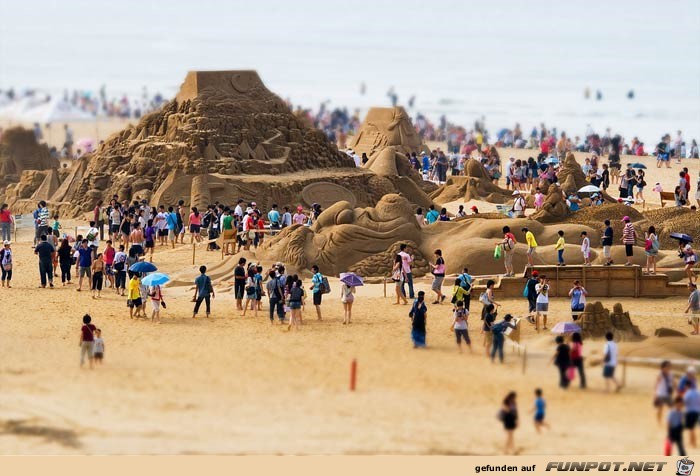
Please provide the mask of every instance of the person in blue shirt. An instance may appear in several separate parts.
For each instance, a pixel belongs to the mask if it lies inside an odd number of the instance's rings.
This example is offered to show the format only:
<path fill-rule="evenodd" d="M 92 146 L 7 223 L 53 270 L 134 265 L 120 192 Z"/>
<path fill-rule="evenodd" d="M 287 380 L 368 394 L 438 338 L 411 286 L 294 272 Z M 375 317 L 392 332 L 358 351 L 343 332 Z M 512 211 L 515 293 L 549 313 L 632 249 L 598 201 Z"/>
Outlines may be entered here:
<path fill-rule="evenodd" d="M 313 299 L 313 303 L 316 309 L 317 315 L 317 320 L 322 320 L 321 307 L 322 297 L 323 293 L 321 288 L 323 281 L 323 275 L 319 272 L 319 268 L 317 265 L 313 265 L 312 268 L 313 273 L 312 280 L 312 285 L 309 289 L 312 291 Z"/>
<path fill-rule="evenodd" d="M 422 157 L 422 169 L 424 174 L 428 173 L 430 169 L 430 159 L 427 154 L 424 153 Z"/>
<path fill-rule="evenodd" d="M 206 307 L 206 317 L 209 318 L 211 310 L 210 300 L 215 298 L 215 292 L 210 277 L 205 274 L 207 270 L 206 266 L 199 266 L 200 275 L 194 280 L 195 288 L 194 295 L 192 301 L 196 303 L 194 309 L 192 318 L 196 318 L 200 307 L 204 300 Z"/>
<path fill-rule="evenodd" d="M 545 421 L 546 402 L 542 395 L 543 395 L 542 389 L 538 388 L 535 391 L 535 404 L 533 409 L 534 415 L 534 421 L 535 427 L 538 433 L 541 432 L 541 427 L 549 428 L 549 425 Z"/>
<path fill-rule="evenodd" d="M 172 245 L 173 250 L 175 248 L 175 244 L 178 228 L 178 215 L 174 211 L 174 207 L 170 206 L 166 215 L 166 224 L 168 232 L 168 237 Z"/>
<path fill-rule="evenodd" d="M 279 230 L 281 227 L 281 216 L 277 208 L 278 208 L 277 204 L 273 204 L 270 211 L 268 213 L 268 219 L 270 223 L 270 230 Z"/>
<path fill-rule="evenodd" d="M 430 205 L 429 210 L 426 215 L 426 221 L 429 225 L 436 222 L 439 218 L 439 214 L 435 209 L 434 205 Z"/>
<path fill-rule="evenodd" d="M 463 296 L 464 307 L 468 312 L 470 309 L 470 293 L 473 280 L 472 276 L 468 272 L 468 268 L 464 267 L 462 273 L 457 278 L 460 282 L 460 286 L 468 293 Z"/>
<path fill-rule="evenodd" d="M 91 272 L 92 258 L 92 251 L 89 246 L 89 242 L 87 239 L 83 239 L 80 246 L 77 251 L 79 255 L 78 262 L 79 285 L 76 291 L 82 291 L 82 285 L 83 279 L 86 275 L 88 279 L 88 286 L 91 281 L 92 276 Z"/>

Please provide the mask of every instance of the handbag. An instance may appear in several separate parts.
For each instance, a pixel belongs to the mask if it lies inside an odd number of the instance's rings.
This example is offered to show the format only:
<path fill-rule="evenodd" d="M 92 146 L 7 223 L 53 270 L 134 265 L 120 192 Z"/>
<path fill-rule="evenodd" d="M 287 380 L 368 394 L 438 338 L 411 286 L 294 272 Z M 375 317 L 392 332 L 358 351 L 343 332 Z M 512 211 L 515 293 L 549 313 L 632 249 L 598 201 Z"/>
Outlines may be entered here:
<path fill-rule="evenodd" d="M 168 307 L 167 306 L 164 300 L 162 300 L 162 297 L 160 303 L 161 305 L 164 309 Z"/>

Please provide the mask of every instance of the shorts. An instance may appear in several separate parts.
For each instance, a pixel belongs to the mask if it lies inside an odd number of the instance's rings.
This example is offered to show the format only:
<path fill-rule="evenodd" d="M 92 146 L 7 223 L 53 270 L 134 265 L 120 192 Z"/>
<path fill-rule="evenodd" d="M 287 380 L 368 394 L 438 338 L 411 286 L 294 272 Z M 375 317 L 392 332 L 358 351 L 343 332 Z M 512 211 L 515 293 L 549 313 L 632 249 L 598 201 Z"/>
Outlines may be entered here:
<path fill-rule="evenodd" d="M 169 239 L 169 240 L 174 241 L 176 236 L 176 233 L 174 229 L 168 229 L 167 231 L 167 235 Z"/>
<path fill-rule="evenodd" d="M 128 300 L 127 302 L 127 306 L 130 308 L 136 308 L 141 307 L 142 303 L 142 299 L 140 297 L 133 300 Z"/>
<path fill-rule="evenodd" d="M 290 309 L 301 309 L 301 302 L 299 301 L 290 301 L 289 306 Z"/>
<path fill-rule="evenodd" d="M 145 248 L 149 249 L 154 248 L 154 241 L 152 240 L 146 240 L 145 244 Z"/>
<path fill-rule="evenodd" d="M 603 368 L 603 377 L 606 378 L 613 378 L 614 376 L 615 370 L 615 366 L 605 365 Z"/>
<path fill-rule="evenodd" d="M 504 254 L 504 262 L 505 266 L 509 267 L 513 264 L 512 263 L 514 252 L 513 250 L 509 251 L 505 251 Z"/>
<path fill-rule="evenodd" d="M 89 267 L 80 267 L 79 270 L 79 277 L 82 277 L 87 276 L 89 279 L 92 275 L 91 268 Z"/>
<path fill-rule="evenodd" d="M 168 231 L 167 229 L 163 229 L 158 231 L 158 236 L 160 237 L 164 237 L 168 236 Z"/>
<path fill-rule="evenodd" d="M 491 332 L 489 331 L 485 331 L 483 335 L 484 335 L 484 340 L 485 346 L 489 348 L 492 346 L 493 340 L 493 336 Z"/>
<path fill-rule="evenodd" d="M 444 280 L 444 276 L 434 276 L 434 277 L 431 288 L 434 291 L 440 291 Z"/>
<path fill-rule="evenodd" d="M 112 276 L 114 275 L 114 271 L 113 266 L 112 264 L 106 264 L 105 267 L 105 274 L 108 276 Z"/>
<path fill-rule="evenodd" d="M 698 422 L 700 415 L 698 412 L 693 412 L 691 411 L 686 413 L 685 418 L 685 428 L 688 429 L 694 429 Z"/>
<path fill-rule="evenodd" d="M 625 244 L 625 252 L 627 257 L 632 257 L 633 255 L 633 245 L 631 244 Z"/>
<path fill-rule="evenodd" d="M 322 294 L 320 291 L 318 292 L 313 293 L 313 304 L 317 306 L 320 306 L 322 301 Z"/>
<path fill-rule="evenodd" d="M 467 345 L 471 345 L 471 341 L 467 329 L 454 329 L 457 344 L 460 344 L 462 339 L 464 339 L 464 341 Z"/>
<path fill-rule="evenodd" d="M 659 408 L 657 407 L 669 406 L 669 408 L 672 404 L 672 400 L 670 396 L 663 397 L 659 396 L 656 396 L 653 401 L 653 406 Z"/>
<path fill-rule="evenodd" d="M 102 352 L 94 352 L 93 358 L 96 360 L 102 360 L 104 355 Z"/>
<path fill-rule="evenodd" d="M 586 252 L 582 252 L 584 259 L 590 259 L 590 251 Z"/>
<path fill-rule="evenodd" d="M 242 280 L 235 280 L 234 285 L 234 289 L 235 299 L 239 300 L 243 299 L 243 298 L 245 294 L 245 282 Z"/>
<path fill-rule="evenodd" d="M 534 416 L 534 421 L 538 423 L 542 423 L 544 421 L 545 415 L 542 413 L 536 413 Z"/>
<path fill-rule="evenodd" d="M 528 247 L 527 254 L 530 255 L 534 255 L 536 252 L 536 247 Z"/>
<path fill-rule="evenodd" d="M 699 323 L 700 325 L 700 315 L 694 314 L 690 316 L 690 322 L 695 326 L 697 326 Z"/>
<path fill-rule="evenodd" d="M 545 313 L 549 312 L 548 311 L 548 303 L 538 303 L 540 302 L 536 303 L 536 312 Z"/>
<path fill-rule="evenodd" d="M 609 258 L 611 257 L 611 246 L 609 245 L 604 245 L 603 248 L 603 253 L 604 257 Z"/>
<path fill-rule="evenodd" d="M 657 256 L 658 254 L 658 250 L 654 250 L 653 249 L 649 250 L 645 250 L 645 255 L 648 256 Z"/>
<path fill-rule="evenodd" d="M 158 311 L 160 310 L 161 302 L 160 300 L 154 300 L 152 299 L 151 301 L 152 307 L 154 311 Z"/>
<path fill-rule="evenodd" d="M 201 227 L 201 225 L 191 224 L 189 228 L 189 231 L 192 233 L 196 234 L 200 233 Z"/>
<path fill-rule="evenodd" d="M 115 234 L 119 232 L 119 226 L 118 224 L 114 224 L 110 226 L 110 232 L 113 234 Z"/>

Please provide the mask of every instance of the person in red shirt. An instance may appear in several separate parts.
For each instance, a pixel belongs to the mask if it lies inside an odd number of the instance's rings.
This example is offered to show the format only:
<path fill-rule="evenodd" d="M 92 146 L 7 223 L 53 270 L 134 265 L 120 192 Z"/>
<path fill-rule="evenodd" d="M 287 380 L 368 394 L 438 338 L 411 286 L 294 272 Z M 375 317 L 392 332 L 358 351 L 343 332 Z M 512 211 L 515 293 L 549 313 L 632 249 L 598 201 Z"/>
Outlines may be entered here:
<path fill-rule="evenodd" d="M 685 173 L 686 185 L 685 183 L 686 193 L 687 191 L 686 196 L 690 198 L 691 181 L 691 179 L 688 172 L 688 168 L 684 166 L 683 170 Z"/>
<path fill-rule="evenodd" d="M 256 214 L 256 221 L 255 228 L 259 230 L 265 230 L 265 228 L 264 219 Z M 260 244 L 261 245 L 264 239 L 264 231 L 262 232 L 257 232 L 255 247 L 257 248 Z"/>
<path fill-rule="evenodd" d="M 82 319 L 83 323 L 81 329 L 79 346 L 80 348 L 80 366 L 82 367 L 87 356 L 90 369 L 92 369 L 94 357 L 93 350 L 95 325 L 91 324 L 91 317 L 89 314 L 85 314 Z"/>
<path fill-rule="evenodd" d="M 0 241 L 11 241 L 12 222 L 14 222 L 14 218 L 9 208 L 8 204 L 4 203 L 0 206 L 0 226 L 2 235 Z"/>
<path fill-rule="evenodd" d="M 114 272 L 113 267 L 116 250 L 113 248 L 111 240 L 106 240 L 106 247 L 103 253 L 103 259 L 105 263 L 105 275 L 110 287 L 114 288 Z"/>

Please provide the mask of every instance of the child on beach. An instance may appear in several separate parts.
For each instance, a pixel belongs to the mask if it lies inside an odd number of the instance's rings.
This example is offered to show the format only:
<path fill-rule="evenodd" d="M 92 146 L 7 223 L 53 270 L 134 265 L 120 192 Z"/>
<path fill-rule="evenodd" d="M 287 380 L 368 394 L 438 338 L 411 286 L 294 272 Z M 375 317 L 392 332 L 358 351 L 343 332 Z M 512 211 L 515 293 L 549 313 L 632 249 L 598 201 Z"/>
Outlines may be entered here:
<path fill-rule="evenodd" d="M 96 363 L 101 364 L 103 360 L 105 348 L 103 339 L 101 336 L 101 329 L 97 328 L 99 329 L 95 329 L 94 335 L 93 348 L 93 356 Z"/>
<path fill-rule="evenodd" d="M 2 275 L 2 288 L 7 284 L 7 288 L 11 288 L 12 271 L 13 265 L 11 245 L 10 241 L 7 240 L 3 242 L 3 247 L 0 251 L 0 267 Z"/>
<path fill-rule="evenodd" d="M 411 336 L 414 344 L 414 348 L 426 348 L 426 324 L 427 308 L 425 304 L 425 291 L 419 291 L 408 316 L 412 319 L 412 329 Z"/>
<path fill-rule="evenodd" d="M 559 230 L 558 233 L 559 238 L 558 239 L 555 246 L 555 250 L 557 251 L 558 262 L 558 266 L 566 266 L 564 261 L 563 256 L 565 245 L 564 234 L 563 230 Z"/>
<path fill-rule="evenodd" d="M 544 193 L 543 195 L 539 186 L 536 190 L 536 191 L 534 199 L 534 203 L 536 211 L 540 211 L 542 207 L 544 202 Z"/>
<path fill-rule="evenodd" d="M 604 222 L 605 227 L 604 234 L 602 239 L 603 253 L 605 260 L 604 265 L 609 266 L 614 263 L 611 257 L 611 247 L 613 243 L 613 229 L 610 220 L 606 219 Z"/>
<path fill-rule="evenodd" d="M 53 217 L 54 223 L 53 221 L 52 228 L 52 232 L 54 236 L 58 237 L 62 228 L 61 223 L 57 220 L 59 219 L 59 215 L 54 213 Z"/>
<path fill-rule="evenodd" d="M 290 319 L 287 330 L 295 329 L 298 330 L 301 325 L 301 310 L 304 304 L 305 293 L 303 288 L 303 284 L 301 280 L 292 278 L 290 282 L 294 282 L 289 292 L 288 299 L 288 305 L 290 309 Z"/>
<path fill-rule="evenodd" d="M 155 318 L 160 318 L 160 308 L 163 301 L 163 296 L 161 286 L 157 285 L 149 287 L 149 294 L 152 306 L 152 314 L 151 318 L 152 322 Z"/>
<path fill-rule="evenodd" d="M 81 329 L 79 345 L 80 349 L 80 365 L 82 369 L 86 357 L 88 361 L 91 370 L 93 367 L 93 357 L 94 331 L 96 330 L 96 326 L 91 323 L 91 317 L 89 314 L 85 314 L 82 319 L 83 325 Z"/>
<path fill-rule="evenodd" d="M 542 427 L 549 428 L 549 425 L 545 421 L 546 402 L 542 395 L 543 395 L 542 389 L 538 388 L 535 391 L 535 401 L 533 410 L 534 416 L 534 424 L 537 432 L 540 433 Z"/>
<path fill-rule="evenodd" d="M 581 251 L 583 255 L 584 262 L 584 266 L 591 266 L 590 259 L 590 241 L 587 236 L 587 232 L 583 231 L 580 236 L 582 237 Z"/>
<path fill-rule="evenodd" d="M 453 321 L 452 328 L 455 333 L 456 341 L 459 352 L 462 353 L 462 346 L 461 341 L 464 339 L 465 344 L 472 353 L 471 341 L 468 332 L 468 321 L 469 311 L 464 308 L 464 301 L 456 301 L 456 307 L 453 313 Z"/>
<path fill-rule="evenodd" d="M 684 418 L 683 407 L 684 405 L 682 397 L 679 396 L 675 398 L 672 410 L 669 413 L 667 419 L 668 439 L 671 444 L 670 446 L 675 443 L 678 449 L 678 455 L 688 455 L 686 454 L 683 442 L 683 427 Z"/>
<path fill-rule="evenodd" d="M 245 291 L 246 293 L 242 316 L 244 318 L 248 309 L 252 304 L 254 313 L 254 317 L 257 317 L 257 313 L 258 309 L 256 301 L 257 290 L 255 280 L 255 276 L 252 271 L 249 271 L 249 275 L 246 279 L 246 286 Z"/>
<path fill-rule="evenodd" d="M 674 390 L 674 386 L 673 377 L 671 373 L 671 363 L 668 361 L 663 361 L 660 366 L 660 372 L 657 378 L 655 386 L 655 391 L 653 404 L 657 411 L 657 420 L 659 424 L 661 424 L 664 405 L 665 406 L 671 407 L 673 402 L 672 397 Z"/>

